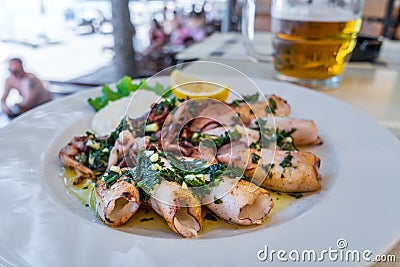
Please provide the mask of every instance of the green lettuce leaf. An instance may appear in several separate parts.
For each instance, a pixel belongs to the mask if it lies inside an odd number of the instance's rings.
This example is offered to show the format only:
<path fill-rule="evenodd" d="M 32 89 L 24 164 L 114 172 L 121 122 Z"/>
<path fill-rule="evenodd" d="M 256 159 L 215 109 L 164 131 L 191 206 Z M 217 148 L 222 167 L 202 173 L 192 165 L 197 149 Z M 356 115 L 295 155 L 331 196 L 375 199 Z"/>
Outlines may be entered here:
<path fill-rule="evenodd" d="M 131 77 L 126 76 L 117 82 L 116 87 L 117 90 L 115 91 L 112 90 L 108 84 L 104 85 L 101 91 L 102 95 L 93 99 L 92 97 L 87 100 L 90 106 L 94 108 L 96 112 L 100 110 L 106 106 L 108 102 L 117 100 L 129 96 L 133 92 L 139 89 L 151 91 L 155 93 L 160 96 L 167 97 L 171 94 L 170 87 L 166 87 L 159 83 L 157 83 L 153 86 L 148 85 L 144 79 L 137 84 L 133 84 Z"/>

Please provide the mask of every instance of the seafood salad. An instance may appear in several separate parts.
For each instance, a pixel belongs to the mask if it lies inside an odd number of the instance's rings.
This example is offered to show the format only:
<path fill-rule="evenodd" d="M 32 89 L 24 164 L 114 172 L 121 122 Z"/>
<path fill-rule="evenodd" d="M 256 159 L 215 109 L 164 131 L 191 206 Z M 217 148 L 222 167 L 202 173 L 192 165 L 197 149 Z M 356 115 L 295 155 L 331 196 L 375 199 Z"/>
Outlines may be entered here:
<path fill-rule="evenodd" d="M 287 101 L 276 95 L 264 95 L 255 94 L 242 97 L 228 103 L 211 98 L 181 99 L 174 97 L 161 98 L 150 106 L 148 112 L 134 118 L 129 117 L 129 113 L 120 120 L 118 126 L 108 134 L 100 136 L 91 130 L 82 135 L 73 137 L 59 152 L 59 159 L 65 169 L 73 173 L 72 184 L 90 193 L 85 204 L 94 210 L 98 217 L 104 224 L 115 227 L 126 224 L 144 206 L 150 208 L 163 219 L 170 229 L 181 237 L 190 238 L 201 234 L 204 218 L 204 206 L 220 219 L 232 224 L 247 226 L 267 223 L 275 204 L 270 192 L 279 192 L 293 194 L 317 192 L 320 188 L 320 157 L 304 150 L 308 147 L 322 144 L 316 124 L 311 120 L 290 117 L 291 107 Z"/>

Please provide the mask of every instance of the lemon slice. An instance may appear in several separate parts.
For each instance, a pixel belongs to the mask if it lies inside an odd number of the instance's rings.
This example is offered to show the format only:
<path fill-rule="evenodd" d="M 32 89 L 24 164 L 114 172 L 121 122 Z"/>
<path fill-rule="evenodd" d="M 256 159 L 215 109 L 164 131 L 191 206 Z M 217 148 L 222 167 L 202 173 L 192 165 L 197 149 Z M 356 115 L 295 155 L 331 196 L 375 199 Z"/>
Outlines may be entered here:
<path fill-rule="evenodd" d="M 203 80 L 201 78 L 186 74 L 178 70 L 175 70 L 171 72 L 170 76 L 172 91 L 178 99 L 185 99 L 186 97 L 193 98 L 208 97 L 224 101 L 228 98 L 229 92 L 229 86 L 222 86 L 218 84 L 211 82 Z"/>

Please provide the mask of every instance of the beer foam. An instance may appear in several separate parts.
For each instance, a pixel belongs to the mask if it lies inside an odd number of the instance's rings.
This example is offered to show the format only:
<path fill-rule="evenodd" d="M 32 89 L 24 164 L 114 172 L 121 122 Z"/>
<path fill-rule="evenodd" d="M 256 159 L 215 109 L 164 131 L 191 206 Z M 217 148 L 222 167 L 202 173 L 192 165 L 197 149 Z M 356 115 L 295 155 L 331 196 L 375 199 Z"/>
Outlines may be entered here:
<path fill-rule="evenodd" d="M 339 7 L 328 7 L 326 2 L 314 2 L 311 7 L 307 6 L 295 6 L 291 5 L 284 1 L 277 1 L 277 3 L 272 6 L 271 13 L 272 17 L 283 20 L 287 20 L 323 22 L 341 22 L 354 20 L 360 18 L 362 9 L 362 5 L 357 13 L 350 9 L 346 9 Z"/>

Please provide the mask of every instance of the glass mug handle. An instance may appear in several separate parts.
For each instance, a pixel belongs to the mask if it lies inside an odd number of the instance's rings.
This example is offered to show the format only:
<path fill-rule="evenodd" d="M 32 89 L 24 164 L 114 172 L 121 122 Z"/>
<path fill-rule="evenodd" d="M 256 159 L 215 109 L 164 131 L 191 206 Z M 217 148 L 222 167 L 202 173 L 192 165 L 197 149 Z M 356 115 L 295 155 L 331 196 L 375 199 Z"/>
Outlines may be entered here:
<path fill-rule="evenodd" d="M 251 60 L 258 62 L 271 62 L 271 53 L 263 53 L 256 49 L 254 45 L 254 38 L 255 32 L 254 28 L 255 26 L 256 4 L 256 0 L 246 0 L 242 9 L 242 34 L 245 47 L 248 55 Z"/>

